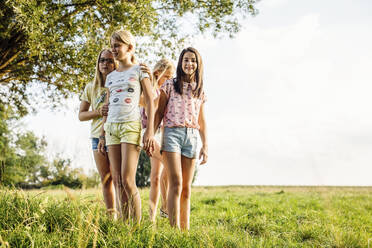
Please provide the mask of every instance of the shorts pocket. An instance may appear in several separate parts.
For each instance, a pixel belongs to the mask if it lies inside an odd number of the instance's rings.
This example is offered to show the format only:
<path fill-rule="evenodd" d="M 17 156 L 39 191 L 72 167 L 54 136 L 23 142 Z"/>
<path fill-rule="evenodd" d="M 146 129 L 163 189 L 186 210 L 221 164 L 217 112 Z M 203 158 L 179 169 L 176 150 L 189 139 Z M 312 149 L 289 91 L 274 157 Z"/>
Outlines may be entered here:
<path fill-rule="evenodd" d="M 109 123 L 104 123 L 104 124 L 103 128 L 105 132 L 109 132 Z"/>
<path fill-rule="evenodd" d="M 141 123 L 139 122 L 133 121 L 135 122 L 130 122 L 126 123 L 126 127 L 127 131 L 134 132 L 139 132 L 137 133 L 141 132 Z"/>

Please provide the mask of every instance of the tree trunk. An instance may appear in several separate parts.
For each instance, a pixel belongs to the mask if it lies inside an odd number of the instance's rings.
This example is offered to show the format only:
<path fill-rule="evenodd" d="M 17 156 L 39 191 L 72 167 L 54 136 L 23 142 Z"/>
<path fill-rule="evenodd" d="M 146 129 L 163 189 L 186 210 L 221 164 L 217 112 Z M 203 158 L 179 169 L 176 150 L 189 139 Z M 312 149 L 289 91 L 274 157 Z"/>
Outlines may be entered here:
<path fill-rule="evenodd" d="M 5 161 L 1 160 L 0 163 L 0 185 L 4 184 L 3 183 L 3 177 L 5 169 Z"/>

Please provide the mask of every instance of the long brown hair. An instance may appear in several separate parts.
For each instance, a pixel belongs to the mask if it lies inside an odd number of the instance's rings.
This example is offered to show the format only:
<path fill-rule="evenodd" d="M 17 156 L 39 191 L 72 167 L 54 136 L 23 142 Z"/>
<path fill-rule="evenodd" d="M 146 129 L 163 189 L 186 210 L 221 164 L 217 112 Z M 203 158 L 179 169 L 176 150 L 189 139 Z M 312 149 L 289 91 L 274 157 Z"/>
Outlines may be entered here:
<path fill-rule="evenodd" d="M 187 52 L 191 52 L 195 54 L 197 64 L 197 68 L 195 72 L 195 78 L 196 86 L 194 90 L 193 88 L 193 96 L 199 98 L 201 95 L 203 91 L 203 66 L 202 59 L 199 53 L 195 48 L 189 47 L 184 49 L 183 49 L 179 57 L 176 73 L 176 77 L 177 78 L 173 79 L 174 87 L 176 92 L 182 95 L 183 93 L 183 85 L 186 74 L 184 72 L 182 68 L 182 63 L 184 54 Z"/>
<path fill-rule="evenodd" d="M 96 64 L 95 75 L 94 79 L 93 84 L 91 95 L 92 95 L 92 99 L 95 99 L 100 92 L 101 92 L 101 88 L 104 87 L 104 86 L 103 76 L 99 69 L 99 61 L 103 52 L 108 51 L 106 52 L 112 53 L 110 49 L 106 48 L 103 48 L 99 53 L 97 57 Z M 114 63 L 114 69 L 116 69 L 116 63 Z"/>

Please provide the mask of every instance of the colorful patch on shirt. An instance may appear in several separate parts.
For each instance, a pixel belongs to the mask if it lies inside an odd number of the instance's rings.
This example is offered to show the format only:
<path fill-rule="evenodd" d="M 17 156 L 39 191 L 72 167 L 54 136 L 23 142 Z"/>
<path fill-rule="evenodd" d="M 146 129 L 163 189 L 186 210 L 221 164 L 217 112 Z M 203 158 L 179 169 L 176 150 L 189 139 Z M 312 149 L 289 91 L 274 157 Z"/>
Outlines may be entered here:
<path fill-rule="evenodd" d="M 122 89 L 117 89 L 116 92 L 122 92 L 124 90 Z"/>
<path fill-rule="evenodd" d="M 106 96 L 106 92 L 103 92 L 100 97 L 99 96 L 96 100 L 96 104 L 98 104 L 104 102 Z"/>
<path fill-rule="evenodd" d="M 134 91 L 134 89 L 132 88 L 128 88 L 128 92 L 133 93 Z"/>
<path fill-rule="evenodd" d="M 118 102 L 119 98 L 116 98 L 114 99 L 113 100 L 114 103 Z"/>
<path fill-rule="evenodd" d="M 123 100 L 125 101 L 124 102 L 129 104 L 130 103 L 132 102 L 131 98 L 127 98 Z"/>
<path fill-rule="evenodd" d="M 129 81 L 134 82 L 132 81 L 137 81 L 135 77 L 131 77 L 130 76 Z"/>

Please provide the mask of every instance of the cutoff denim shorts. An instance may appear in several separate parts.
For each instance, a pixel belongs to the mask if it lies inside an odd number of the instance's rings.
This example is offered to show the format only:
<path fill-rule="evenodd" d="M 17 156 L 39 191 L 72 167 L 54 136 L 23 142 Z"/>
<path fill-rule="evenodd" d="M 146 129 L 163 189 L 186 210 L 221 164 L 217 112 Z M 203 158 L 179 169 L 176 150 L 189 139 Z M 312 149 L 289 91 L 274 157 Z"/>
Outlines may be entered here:
<path fill-rule="evenodd" d="M 92 141 L 92 149 L 93 151 L 97 151 L 98 149 L 99 138 L 93 138 L 91 139 Z M 105 146 L 105 150 L 106 152 L 108 151 L 107 146 Z"/>
<path fill-rule="evenodd" d="M 183 156 L 190 158 L 196 158 L 197 154 L 197 140 L 198 130 L 194 128 L 180 127 L 164 127 L 164 131 L 162 143 L 161 151 L 171 152 L 175 152 L 179 153 Z"/>

